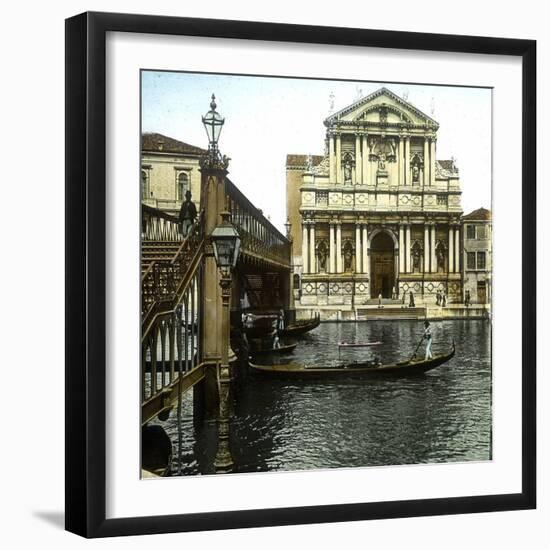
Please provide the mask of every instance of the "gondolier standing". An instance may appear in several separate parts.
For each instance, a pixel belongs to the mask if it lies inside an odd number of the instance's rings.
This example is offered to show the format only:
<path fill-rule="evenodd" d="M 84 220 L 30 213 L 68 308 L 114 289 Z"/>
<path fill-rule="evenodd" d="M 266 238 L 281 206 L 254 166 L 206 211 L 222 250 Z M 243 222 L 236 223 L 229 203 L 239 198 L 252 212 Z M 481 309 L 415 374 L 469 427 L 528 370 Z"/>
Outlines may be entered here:
<path fill-rule="evenodd" d="M 423 323 L 425 328 L 423 338 L 426 339 L 425 360 L 432 359 L 433 357 L 431 347 L 432 349 L 432 336 L 430 328 L 430 324 L 427 320 Z"/>
<path fill-rule="evenodd" d="M 277 325 L 278 330 L 284 330 L 285 326 L 285 321 L 284 323 L 285 317 L 284 310 L 282 309 L 280 309 L 278 316 L 278 327 Z"/>

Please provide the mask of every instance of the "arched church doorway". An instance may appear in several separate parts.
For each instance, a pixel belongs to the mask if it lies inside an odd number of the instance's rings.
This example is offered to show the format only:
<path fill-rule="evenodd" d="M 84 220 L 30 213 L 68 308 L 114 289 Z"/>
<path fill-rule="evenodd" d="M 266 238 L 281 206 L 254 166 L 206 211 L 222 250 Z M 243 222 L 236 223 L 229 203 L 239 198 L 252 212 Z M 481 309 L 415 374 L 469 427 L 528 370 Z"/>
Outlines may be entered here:
<path fill-rule="evenodd" d="M 375 235 L 371 241 L 370 247 L 371 267 L 371 297 L 376 298 L 381 294 L 383 298 L 392 298 L 392 289 L 395 285 L 394 241 L 388 233 L 381 231 Z"/>

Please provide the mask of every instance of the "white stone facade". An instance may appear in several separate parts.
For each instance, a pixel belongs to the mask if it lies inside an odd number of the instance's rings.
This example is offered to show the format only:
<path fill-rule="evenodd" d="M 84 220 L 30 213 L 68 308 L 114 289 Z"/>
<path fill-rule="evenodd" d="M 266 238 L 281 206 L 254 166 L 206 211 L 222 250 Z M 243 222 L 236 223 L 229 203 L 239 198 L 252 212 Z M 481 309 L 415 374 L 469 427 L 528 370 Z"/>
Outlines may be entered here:
<path fill-rule="evenodd" d="M 293 243 L 294 272 L 300 276 L 300 288 L 295 290 L 295 307 L 349 310 L 358 309 L 371 299 L 400 297 L 412 291 L 417 302 L 433 302 L 438 290 L 445 293 L 449 302 L 463 301 L 462 272 L 461 188 L 458 171 L 453 160 L 443 161 L 436 159 L 438 123 L 386 88 L 383 88 L 326 118 L 326 152 L 323 156 L 287 155 L 287 211 Z"/>

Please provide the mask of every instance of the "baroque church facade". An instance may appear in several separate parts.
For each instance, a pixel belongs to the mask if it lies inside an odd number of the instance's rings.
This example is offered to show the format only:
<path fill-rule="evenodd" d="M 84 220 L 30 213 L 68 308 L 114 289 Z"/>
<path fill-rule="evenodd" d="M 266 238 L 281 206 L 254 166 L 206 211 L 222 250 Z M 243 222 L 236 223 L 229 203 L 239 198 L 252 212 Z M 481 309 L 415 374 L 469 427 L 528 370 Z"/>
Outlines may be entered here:
<path fill-rule="evenodd" d="M 438 123 L 411 104 L 384 87 L 329 116 L 326 121 L 325 155 L 288 155 L 286 171 L 288 225 L 293 244 L 294 286 L 295 307 L 353 311 L 377 297 L 401 299 L 412 292 L 416 301 L 434 302 L 437 291 L 445 293 L 450 303 L 462 301 L 461 187 L 458 170 L 453 160 L 436 159 Z"/>

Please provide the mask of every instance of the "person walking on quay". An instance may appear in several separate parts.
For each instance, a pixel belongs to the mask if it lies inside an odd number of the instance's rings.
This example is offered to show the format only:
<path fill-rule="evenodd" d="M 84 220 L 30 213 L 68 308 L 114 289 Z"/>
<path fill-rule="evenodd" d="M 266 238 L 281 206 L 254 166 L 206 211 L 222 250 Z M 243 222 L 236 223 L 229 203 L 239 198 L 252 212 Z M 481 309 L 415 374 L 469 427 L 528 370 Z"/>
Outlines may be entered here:
<path fill-rule="evenodd" d="M 447 300 L 445 292 L 442 292 L 441 303 L 442 307 L 446 307 Z"/>
<path fill-rule="evenodd" d="M 406 297 L 406 290 L 403 291 L 402 301 L 402 305 L 403 309 L 405 307 Z"/>
<path fill-rule="evenodd" d="M 379 293 L 378 298 L 378 308 L 382 308 L 382 295 L 383 294 Z"/>
<path fill-rule="evenodd" d="M 437 290 L 436 295 L 436 305 L 439 306 L 441 301 L 441 295 L 439 290 Z"/>
<path fill-rule="evenodd" d="M 413 308 L 414 306 L 415 308 L 415 303 L 414 296 L 412 291 L 410 291 L 409 294 L 409 307 Z"/>
<path fill-rule="evenodd" d="M 465 301 L 465 306 L 468 307 L 470 306 L 470 302 L 471 298 L 470 295 L 470 291 L 468 290 L 466 290 L 465 294 L 465 298 L 464 303 Z"/>
<path fill-rule="evenodd" d="M 423 337 L 426 341 L 425 356 L 425 360 L 431 359 L 433 358 L 432 351 L 432 336 L 430 328 L 430 324 L 427 320 L 423 323 L 425 328 Z"/>
<path fill-rule="evenodd" d="M 197 215 L 197 210 L 195 204 L 191 200 L 191 192 L 187 189 L 185 196 L 185 201 L 182 203 L 179 214 L 180 231 L 185 238 L 188 234 L 189 230 L 194 223 L 196 219 Z"/>

